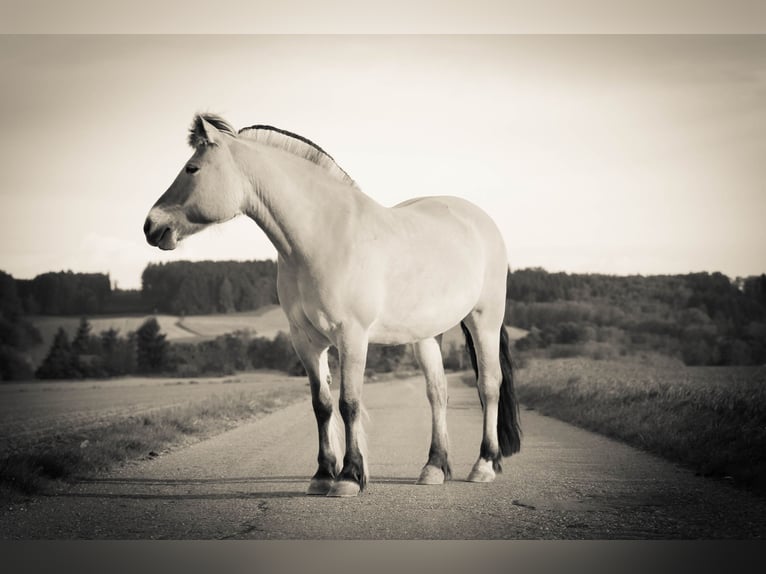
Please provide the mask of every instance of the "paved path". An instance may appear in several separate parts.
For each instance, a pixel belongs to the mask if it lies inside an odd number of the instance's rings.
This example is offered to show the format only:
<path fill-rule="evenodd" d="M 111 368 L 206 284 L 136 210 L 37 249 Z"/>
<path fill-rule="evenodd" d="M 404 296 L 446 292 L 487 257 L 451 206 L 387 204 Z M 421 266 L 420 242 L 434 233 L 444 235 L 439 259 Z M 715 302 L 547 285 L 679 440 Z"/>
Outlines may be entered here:
<path fill-rule="evenodd" d="M 522 411 L 523 452 L 505 461 L 505 471 L 493 484 L 471 484 L 464 481 L 477 454 L 480 437 L 480 410 L 476 391 L 451 378 L 449 419 L 455 480 L 437 488 L 413 485 L 427 454 L 430 426 L 423 382 L 418 378 L 366 384 L 363 395 L 370 415 L 369 430 L 371 482 L 366 493 L 355 499 L 307 497 L 303 494 L 315 465 L 315 425 L 308 400 L 194 445 L 154 459 L 127 465 L 95 480 L 80 482 L 57 493 L 0 511 L 0 538 L 45 539 L 77 538 L 144 539 L 321 539 L 481 539 L 766 538 L 766 501 L 712 480 L 697 477 L 681 468 L 621 444 L 530 411 Z"/>

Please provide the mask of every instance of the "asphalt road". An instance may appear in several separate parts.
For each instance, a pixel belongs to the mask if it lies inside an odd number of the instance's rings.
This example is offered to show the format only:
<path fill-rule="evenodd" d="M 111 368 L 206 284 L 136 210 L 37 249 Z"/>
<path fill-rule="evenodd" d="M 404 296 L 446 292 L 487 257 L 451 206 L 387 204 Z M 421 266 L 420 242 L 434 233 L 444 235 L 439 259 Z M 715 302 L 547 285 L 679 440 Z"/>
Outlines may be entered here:
<path fill-rule="evenodd" d="M 315 466 L 316 430 L 308 399 L 200 443 L 152 459 L 129 464 L 97 479 L 79 481 L 52 494 L 9 506 L 0 512 L 0 539 L 637 539 L 766 538 L 766 501 L 718 481 L 696 476 L 685 469 L 611 440 L 523 409 L 524 440 L 521 453 L 505 461 L 505 472 L 491 485 L 464 482 L 479 450 L 481 415 L 476 391 L 453 377 L 450 382 L 449 424 L 454 479 L 442 486 L 418 486 L 414 484 L 428 451 L 430 424 L 423 383 L 420 377 L 367 384 L 362 394 L 368 411 L 370 484 L 364 494 L 352 500 L 303 495 Z"/>

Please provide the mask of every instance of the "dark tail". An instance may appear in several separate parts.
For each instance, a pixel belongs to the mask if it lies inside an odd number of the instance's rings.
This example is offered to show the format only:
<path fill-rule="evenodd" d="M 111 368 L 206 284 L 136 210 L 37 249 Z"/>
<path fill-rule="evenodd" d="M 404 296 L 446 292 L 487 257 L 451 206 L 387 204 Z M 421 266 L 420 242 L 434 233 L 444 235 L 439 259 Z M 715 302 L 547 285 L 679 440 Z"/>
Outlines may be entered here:
<path fill-rule="evenodd" d="M 519 411 L 513 383 L 513 373 L 512 360 L 510 354 L 510 343 L 506 329 L 503 324 L 500 331 L 500 347 L 499 351 L 502 376 L 499 399 L 497 429 L 500 449 L 503 456 L 509 456 L 520 451 L 521 433 L 519 419 Z M 477 358 L 472 338 L 465 324 L 461 321 L 461 327 L 465 337 L 474 373 L 478 378 Z"/>

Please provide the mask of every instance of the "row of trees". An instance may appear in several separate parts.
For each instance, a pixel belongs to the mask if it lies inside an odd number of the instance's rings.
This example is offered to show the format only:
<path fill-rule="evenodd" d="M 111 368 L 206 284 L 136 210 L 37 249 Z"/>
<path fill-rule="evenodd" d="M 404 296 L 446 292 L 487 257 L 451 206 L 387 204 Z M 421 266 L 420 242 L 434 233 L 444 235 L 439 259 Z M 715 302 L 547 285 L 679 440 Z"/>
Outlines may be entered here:
<path fill-rule="evenodd" d="M 276 262 L 271 260 L 241 262 L 185 261 L 148 265 L 142 273 L 142 291 L 112 289 L 109 275 L 101 273 L 76 273 L 69 271 L 43 273 L 30 280 L 15 279 L 3 272 L 4 293 L 12 297 L 22 313 L 30 315 L 75 315 L 88 316 L 105 314 L 165 312 L 177 315 L 219 313 L 254 310 L 277 302 L 276 287 Z"/>
<path fill-rule="evenodd" d="M 23 305 L 24 312 L 28 314 L 63 315 L 96 314 L 104 312 L 111 293 L 111 286 L 109 276 L 102 273 L 74 273 L 70 271 L 64 272 L 52 272 L 41 274 L 30 280 L 16 280 L 16 288 Z"/>
<path fill-rule="evenodd" d="M 160 331 L 159 325 L 154 318 L 149 319 L 136 331 L 123 336 L 113 328 L 94 336 L 90 323 L 83 317 L 72 341 L 64 328 L 58 329 L 47 355 L 34 374 L 39 379 L 78 379 L 95 377 L 99 378 L 141 373 L 152 373 L 162 368 L 169 345 Z"/>
<path fill-rule="evenodd" d="M 548 349 L 556 353 L 572 353 L 574 345 L 586 352 L 592 351 L 607 355 L 651 351 L 681 358 L 688 365 L 738 365 L 766 363 L 766 275 L 732 281 L 719 273 L 699 273 L 673 276 L 623 277 L 600 275 L 570 275 L 563 273 L 550 274 L 540 269 L 526 269 L 509 274 L 508 287 L 507 315 L 514 325 L 530 330 L 530 335 L 517 343 L 517 349 Z"/>

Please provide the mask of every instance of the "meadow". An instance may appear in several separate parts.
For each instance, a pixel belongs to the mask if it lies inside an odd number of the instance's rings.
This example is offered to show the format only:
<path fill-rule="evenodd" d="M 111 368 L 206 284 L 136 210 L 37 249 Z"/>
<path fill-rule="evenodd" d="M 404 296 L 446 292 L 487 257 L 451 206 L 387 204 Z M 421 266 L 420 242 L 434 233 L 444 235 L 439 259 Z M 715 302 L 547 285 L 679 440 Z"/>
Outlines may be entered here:
<path fill-rule="evenodd" d="M 716 477 L 766 494 L 766 367 L 688 367 L 661 360 L 658 365 L 646 360 L 599 361 L 584 358 L 553 359 L 531 359 L 518 371 L 517 394 L 522 404 L 526 407 L 616 439 L 682 464 L 703 475 Z"/>

